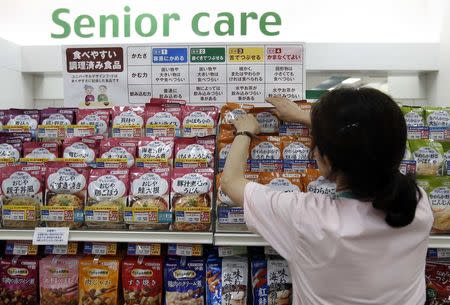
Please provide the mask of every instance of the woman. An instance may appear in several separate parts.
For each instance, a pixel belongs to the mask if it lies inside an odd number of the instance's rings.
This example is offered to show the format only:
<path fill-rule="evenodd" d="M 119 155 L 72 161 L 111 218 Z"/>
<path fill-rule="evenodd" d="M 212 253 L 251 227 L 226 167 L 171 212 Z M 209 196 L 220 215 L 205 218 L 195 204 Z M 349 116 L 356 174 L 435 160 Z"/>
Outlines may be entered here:
<path fill-rule="evenodd" d="M 322 175 L 337 184 L 337 197 L 333 198 L 319 194 L 295 192 L 283 193 L 244 179 L 244 170 L 251 138 L 258 134 L 259 127 L 255 118 L 249 115 L 238 119 L 234 122 L 237 132 L 226 162 L 221 183 L 222 189 L 235 203 L 243 205 L 246 222 L 250 229 L 258 233 L 282 256 L 289 262 L 293 283 L 294 305 L 350 305 L 354 304 L 393 305 L 423 305 L 425 301 L 425 259 L 433 216 L 425 193 L 418 188 L 413 178 L 402 175 L 398 169 L 405 152 L 406 126 L 401 110 L 389 96 L 375 89 L 354 89 L 344 88 L 331 91 L 322 97 L 309 113 L 300 110 L 295 103 L 280 97 L 266 99 L 275 106 L 275 112 L 282 120 L 301 123 L 310 126 L 312 131 L 312 156 L 316 160 Z"/>

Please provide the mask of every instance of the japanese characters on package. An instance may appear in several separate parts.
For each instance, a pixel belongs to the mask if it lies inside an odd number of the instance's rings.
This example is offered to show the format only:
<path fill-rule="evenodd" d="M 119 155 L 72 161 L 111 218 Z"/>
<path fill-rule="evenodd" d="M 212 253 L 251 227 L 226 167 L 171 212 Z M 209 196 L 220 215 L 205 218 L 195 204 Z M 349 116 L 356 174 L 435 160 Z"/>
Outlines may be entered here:
<path fill-rule="evenodd" d="M 274 108 L 262 107 L 255 107 L 248 112 L 253 115 L 254 115 L 260 127 L 260 133 L 265 134 L 270 134 L 277 135 L 279 134 L 279 130 L 280 122 L 277 116 L 270 111 Z"/>
<path fill-rule="evenodd" d="M 417 175 L 431 176 L 442 175 L 445 167 L 445 160 L 443 147 L 441 143 L 431 140 L 410 140 L 409 144 L 413 158 L 416 162 L 416 169 Z"/>
<path fill-rule="evenodd" d="M 39 225 L 40 213 L 40 209 L 42 205 L 44 188 L 43 183 L 44 168 L 38 165 L 12 165 L 0 170 L 2 210 L 2 216 L 3 226 L 9 228 L 34 228 Z"/>
<path fill-rule="evenodd" d="M 40 120 L 40 115 L 39 110 L 31 109 L 11 109 L 6 111 L 5 112 L 5 116 L 6 128 L 11 131 L 21 131 L 30 132 L 34 138 L 35 137 L 38 124 Z"/>
<path fill-rule="evenodd" d="M 426 281 L 426 296 L 427 300 L 425 304 L 428 305 L 443 305 L 447 304 L 450 296 L 450 263 L 445 259 L 440 260 L 438 259 L 428 259 L 426 263 L 425 277 Z"/>
<path fill-rule="evenodd" d="M 106 138 L 109 134 L 109 131 L 111 112 L 109 109 L 78 109 L 76 116 L 76 121 L 77 125 L 95 125 L 95 133 L 100 135 L 104 135 Z"/>
<path fill-rule="evenodd" d="M 187 257 L 183 256 L 181 257 L 170 257 L 166 260 L 164 273 L 165 279 L 165 305 L 204 305 L 205 267 L 205 263 L 203 258 Z"/>
<path fill-rule="evenodd" d="M 309 168 L 316 168 L 316 162 L 310 158 L 311 137 L 304 137 L 282 136 L 281 139 L 281 144 L 283 164 L 283 168 L 285 172 L 305 172 Z"/>
<path fill-rule="evenodd" d="M 181 135 L 182 109 L 182 104 L 181 103 L 185 103 L 185 101 L 181 101 L 170 102 L 170 100 L 161 100 L 151 99 L 150 104 L 147 104 L 145 108 L 145 134 L 149 137 L 170 136 L 172 137 Z"/>
<path fill-rule="evenodd" d="M 135 107 L 125 106 L 114 106 L 112 112 L 112 136 L 114 137 L 125 138 L 142 137 L 144 128 L 144 108 L 139 106 Z"/>
<path fill-rule="evenodd" d="M 44 159 L 45 160 L 53 160 L 59 157 L 59 147 L 58 143 L 54 142 L 24 142 L 23 145 L 23 157 L 30 160 L 35 159 L 40 160 Z"/>
<path fill-rule="evenodd" d="M 34 305 L 39 305 L 38 294 L 38 260 L 34 258 L 13 256 L 0 259 L 0 276 L 1 280 L 0 291 L 0 304 L 11 304 Z"/>
<path fill-rule="evenodd" d="M 251 263 L 252 284 L 253 294 L 253 305 L 288 305 L 292 304 L 292 282 L 287 261 L 280 258 L 276 258 L 268 257 L 270 258 L 253 257 Z"/>
<path fill-rule="evenodd" d="M 128 168 L 132 167 L 135 163 L 136 155 L 137 140 L 126 138 L 110 138 L 108 139 L 103 139 L 100 144 L 100 151 L 99 155 L 101 159 L 124 159 Z"/>
<path fill-rule="evenodd" d="M 256 139 L 253 139 L 251 143 L 250 149 L 251 167 L 251 171 L 256 172 L 272 172 L 276 171 L 280 172 L 283 168 L 281 148 L 281 141 L 280 137 L 276 136 L 260 136 Z"/>
<path fill-rule="evenodd" d="M 160 168 L 132 168 L 130 171 L 130 185 L 129 204 L 125 211 L 124 217 L 126 223 L 130 225 L 130 229 L 134 230 L 137 229 L 141 230 L 146 229 L 167 229 L 172 219 L 172 214 L 170 210 L 169 200 L 171 179 L 170 178 L 170 167 L 162 167 Z"/>
<path fill-rule="evenodd" d="M 124 301 L 124 305 L 162 305 L 163 281 L 163 270 L 164 266 L 162 257 L 128 256 L 122 262 L 122 282 Z"/>
<path fill-rule="evenodd" d="M 177 138 L 175 141 L 175 168 L 186 168 L 207 167 L 214 168 L 215 139 L 214 136 L 207 136 L 209 137 L 195 138 Z"/>
<path fill-rule="evenodd" d="M 261 184 L 266 185 L 271 188 L 277 191 L 286 192 L 295 192 L 293 191 L 299 192 L 303 191 L 303 175 L 300 173 L 290 173 L 268 172 L 264 172 L 259 174 L 258 181 Z"/>
<path fill-rule="evenodd" d="M 172 229 L 176 231 L 209 231 L 211 227 L 211 222 L 212 190 L 214 178 L 214 170 L 210 168 L 197 168 L 193 169 L 175 169 L 172 176 L 171 201 L 172 210 L 176 216 L 172 225 Z"/>
<path fill-rule="evenodd" d="M 233 121 L 240 117 L 244 116 L 249 113 L 250 110 L 254 108 L 254 105 L 250 104 L 241 104 L 229 102 L 228 102 L 224 105 L 223 105 L 220 111 L 220 124 L 223 125 L 229 125 L 231 126 Z"/>
<path fill-rule="evenodd" d="M 182 109 L 183 113 L 182 130 L 182 137 L 203 137 L 213 135 L 215 135 L 219 112 L 218 108 L 214 106 L 183 106 Z"/>
<path fill-rule="evenodd" d="M 42 208 L 41 215 L 41 220 L 46 222 L 47 226 L 78 228 L 82 226 L 84 219 L 84 209 L 87 193 L 87 188 L 90 170 L 84 163 L 60 162 L 52 162 L 47 164 L 46 175 L 46 184 L 45 207 Z"/>
<path fill-rule="evenodd" d="M 219 257 L 212 255 L 207 259 L 206 272 L 206 299 L 207 305 L 247 305 L 247 299 L 248 287 L 247 287 L 249 271 L 248 262 L 246 257 Z"/>
<path fill-rule="evenodd" d="M 63 143 L 63 152 L 62 156 L 66 159 L 80 159 L 85 162 L 90 163 L 95 161 L 98 154 L 99 144 L 99 140 L 93 137 L 87 137 L 83 138 L 79 137 L 73 137 L 71 138 L 66 138 Z"/>
<path fill-rule="evenodd" d="M 56 304 L 61 305 L 78 305 L 78 281 L 79 261 L 79 257 L 63 256 L 49 256 L 39 260 L 39 275 L 40 305 L 52 305 Z"/>
<path fill-rule="evenodd" d="M 110 229 L 119 229 L 125 227 L 124 218 L 124 209 L 127 205 L 127 201 L 129 181 L 128 169 L 92 169 L 90 175 L 88 185 L 88 197 L 85 209 L 85 222 L 88 227 Z"/>
<path fill-rule="evenodd" d="M 20 157 L 22 156 L 23 144 L 21 139 L 17 137 L 13 137 L 1 136 L 0 139 L 0 158 L 3 162 L 4 161 L 10 160 L 11 162 L 15 162 L 19 161 Z"/>
<path fill-rule="evenodd" d="M 92 257 L 85 257 L 80 260 L 79 273 L 79 305 L 96 305 L 101 304 L 118 305 L 118 299 L 119 271 L 120 263 L 118 259 L 105 257 L 100 257 L 99 259 L 95 259 Z"/>
<path fill-rule="evenodd" d="M 40 111 L 40 124 L 38 127 L 38 132 L 37 136 L 40 140 L 45 141 L 50 141 L 61 140 L 65 138 L 66 134 L 65 127 L 73 124 L 75 116 L 75 110 L 70 108 L 47 108 Z"/>
<path fill-rule="evenodd" d="M 148 137 L 139 139 L 137 153 L 138 159 L 137 166 L 142 167 L 146 167 L 173 166 L 173 157 L 175 141 L 174 137 Z"/>

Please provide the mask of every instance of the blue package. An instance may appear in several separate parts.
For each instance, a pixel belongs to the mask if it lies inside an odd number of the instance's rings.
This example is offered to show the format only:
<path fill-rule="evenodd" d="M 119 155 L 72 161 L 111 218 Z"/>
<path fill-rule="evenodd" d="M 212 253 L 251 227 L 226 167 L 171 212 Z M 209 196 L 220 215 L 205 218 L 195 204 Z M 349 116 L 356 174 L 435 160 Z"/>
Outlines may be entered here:
<path fill-rule="evenodd" d="M 205 263 L 203 258 L 187 257 L 181 256 L 183 257 L 169 257 L 165 263 L 164 274 L 164 279 L 166 295 L 165 300 L 165 305 L 178 305 L 183 302 L 190 302 L 193 304 L 204 304 L 204 293 L 205 271 Z"/>

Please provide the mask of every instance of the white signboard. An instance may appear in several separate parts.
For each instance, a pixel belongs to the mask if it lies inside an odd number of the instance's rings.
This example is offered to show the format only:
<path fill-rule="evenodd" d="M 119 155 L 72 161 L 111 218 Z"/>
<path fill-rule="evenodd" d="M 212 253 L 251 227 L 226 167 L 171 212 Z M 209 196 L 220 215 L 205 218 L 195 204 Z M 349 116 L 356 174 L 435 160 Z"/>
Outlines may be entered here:
<path fill-rule="evenodd" d="M 65 106 L 94 108 L 121 105 L 141 105 L 153 98 L 185 99 L 192 103 L 219 104 L 229 101 L 244 103 L 262 103 L 267 96 L 282 95 L 294 100 L 304 99 L 304 84 L 305 76 L 304 63 L 305 45 L 301 43 L 275 43 L 273 44 L 235 44 L 145 45 L 69 46 L 63 47 L 63 66 Z"/>

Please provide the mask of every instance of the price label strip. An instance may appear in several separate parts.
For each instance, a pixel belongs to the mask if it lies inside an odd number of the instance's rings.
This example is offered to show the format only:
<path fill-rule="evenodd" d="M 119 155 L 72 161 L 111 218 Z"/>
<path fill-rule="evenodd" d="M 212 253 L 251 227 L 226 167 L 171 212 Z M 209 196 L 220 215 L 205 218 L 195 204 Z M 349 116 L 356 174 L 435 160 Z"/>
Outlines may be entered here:
<path fill-rule="evenodd" d="M 150 256 L 157 256 L 161 255 L 161 244 L 153 244 L 133 243 L 129 243 L 127 249 L 127 254 L 129 255 Z"/>
<path fill-rule="evenodd" d="M 68 125 L 66 126 L 65 127 L 65 134 L 66 138 L 75 137 L 84 137 L 91 136 L 95 135 L 96 130 L 95 129 L 95 125 Z"/>
<path fill-rule="evenodd" d="M 172 212 L 168 211 L 158 211 L 158 208 L 133 207 L 128 207 L 124 209 L 124 218 L 125 222 L 129 224 L 164 223 L 172 223 Z"/>
<path fill-rule="evenodd" d="M 169 244 L 168 247 L 168 255 L 187 256 L 202 256 L 203 254 L 203 246 L 200 244 Z"/>
<path fill-rule="evenodd" d="M 8 255 L 37 255 L 38 250 L 38 246 L 34 245 L 32 245 L 31 241 L 8 241 L 6 244 L 5 250 L 5 254 Z"/>
<path fill-rule="evenodd" d="M 72 242 L 67 245 L 49 245 L 45 246 L 44 253 L 48 255 L 76 255 L 78 252 L 78 243 Z"/>
<path fill-rule="evenodd" d="M 83 253 L 87 255 L 116 255 L 117 253 L 117 243 L 99 243 L 85 242 L 84 245 Z"/>
<path fill-rule="evenodd" d="M 222 247 L 218 247 L 218 253 L 219 257 L 226 257 L 240 255 L 246 255 L 247 253 L 247 248 L 244 246 L 220 246 Z"/>

